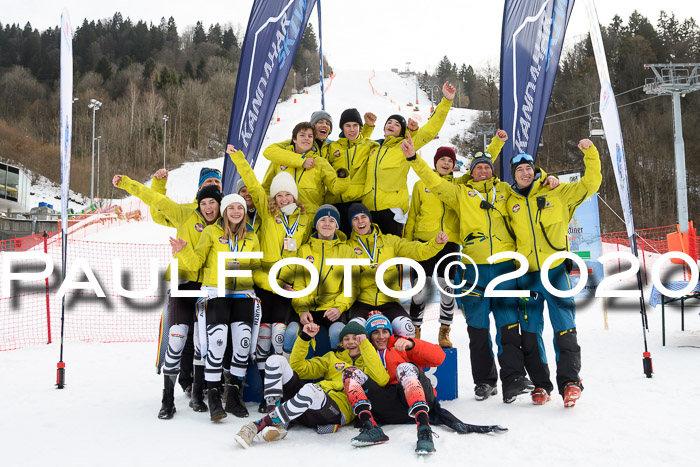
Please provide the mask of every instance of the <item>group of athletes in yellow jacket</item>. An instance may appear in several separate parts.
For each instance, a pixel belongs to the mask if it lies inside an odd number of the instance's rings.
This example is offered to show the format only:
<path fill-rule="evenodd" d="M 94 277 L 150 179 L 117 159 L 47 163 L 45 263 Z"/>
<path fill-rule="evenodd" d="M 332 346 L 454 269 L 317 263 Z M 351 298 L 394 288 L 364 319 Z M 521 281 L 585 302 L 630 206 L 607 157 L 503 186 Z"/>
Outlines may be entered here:
<path fill-rule="evenodd" d="M 461 252 L 474 260 L 475 267 L 464 269 L 462 289 L 472 291 L 459 299 L 467 320 L 476 399 L 481 401 L 496 393 L 497 374 L 489 333 L 491 312 L 494 316 L 504 402 L 512 402 L 519 395 L 530 391 L 534 404 L 545 404 L 553 390 L 542 340 L 544 302 L 548 303 L 557 354 L 557 386 L 568 408 L 581 396 L 580 353 L 576 337 L 573 300 L 554 297 L 542 284 L 540 269 L 550 254 L 568 249 L 567 226 L 576 206 L 598 190 L 601 180 L 599 155 L 590 141 L 582 140 L 579 145 L 585 156 L 586 173 L 579 183 L 562 184 L 534 165 L 533 157 L 521 153 L 511 159 L 512 186 L 495 177 L 493 163 L 508 137 L 501 129 L 485 153 L 476 153 L 465 176 L 453 177 L 457 154 L 449 147 L 438 148 L 432 169 L 415 152 L 438 134 L 454 98 L 455 89 L 445 82 L 442 100 L 425 126 L 392 114 L 385 123 L 383 140 L 370 140 L 376 117 L 367 112 L 364 123 L 357 109 L 346 109 L 340 119 L 341 132 L 338 141 L 328 141 L 333 119 L 324 111 L 315 112 L 310 121 L 295 125 L 291 140 L 269 146 L 262 154 L 272 162 L 261 184 L 242 153 L 229 145 L 226 152 L 242 177 L 234 193 L 222 196 L 220 171 L 202 168 L 195 203 L 175 204 L 165 194 L 166 169 L 157 171 L 150 189 L 122 175 L 115 176 L 114 184 L 148 203 L 154 220 L 178 230 L 171 242 L 178 265 L 178 290 L 202 290 L 201 298 L 182 297 L 172 292 L 164 325 L 169 332 L 162 364 L 165 378 L 160 418 L 171 418 L 175 411 L 173 390 L 189 336 L 194 340 L 194 376 L 190 406 L 196 411 L 209 411 L 213 421 L 225 417 L 228 412 L 240 417 L 249 416 L 242 398 L 243 381 L 250 356 L 254 357 L 265 381 L 268 360 L 280 368 L 279 356 L 284 350 L 297 357 L 290 360 L 291 370 L 300 377 L 328 377 L 317 365 L 338 371 L 340 355 L 313 363 L 298 357 L 308 351 L 308 340 L 296 338 L 325 328 L 331 347 L 353 354 L 362 349 L 376 356 L 365 341 L 345 343 L 343 338 L 361 327 L 377 312 L 386 317 L 391 332 L 399 338 L 418 340 L 427 293 L 423 291 L 412 299 L 410 313 L 377 285 L 376 272 L 386 260 L 404 256 L 420 262 L 429 276 L 437 268 L 441 299 L 440 346 L 450 347 L 449 330 L 455 305 L 452 294 L 455 268 L 445 269 L 449 255 Z M 491 264 L 487 259 L 496 253 L 516 251 L 528 258 L 528 273 L 516 280 L 502 282 L 496 289 L 530 290 L 530 296 L 522 299 L 485 297 L 486 286 L 494 278 L 517 269 L 513 258 L 503 258 Z M 305 259 L 314 269 L 319 283 L 306 296 L 290 299 L 277 292 L 309 290 L 312 272 L 299 265 L 278 267 L 278 261 L 289 258 Z M 363 265 L 353 267 L 352 296 L 345 296 L 345 267 L 326 263 L 328 259 L 366 259 Z M 551 284 L 560 289 L 570 288 L 565 263 L 559 259 L 548 273 Z M 275 411 L 275 430 L 266 438 L 279 439 L 286 413 L 263 398 L 259 412 Z M 401 268 L 393 265 L 384 271 L 384 283 L 393 290 L 401 289 Z M 407 177 L 410 167 L 420 176 L 409 204 Z M 251 270 L 251 276 L 220 279 L 225 270 Z M 238 252 L 259 252 L 261 258 L 237 258 Z M 346 423 L 355 416 L 336 401 Z M 219 394 L 222 371 L 225 378 L 224 395 Z M 218 253 L 229 253 L 222 266 Z M 206 386 L 209 406 L 203 401 Z M 377 374 L 375 362 L 369 375 Z"/>

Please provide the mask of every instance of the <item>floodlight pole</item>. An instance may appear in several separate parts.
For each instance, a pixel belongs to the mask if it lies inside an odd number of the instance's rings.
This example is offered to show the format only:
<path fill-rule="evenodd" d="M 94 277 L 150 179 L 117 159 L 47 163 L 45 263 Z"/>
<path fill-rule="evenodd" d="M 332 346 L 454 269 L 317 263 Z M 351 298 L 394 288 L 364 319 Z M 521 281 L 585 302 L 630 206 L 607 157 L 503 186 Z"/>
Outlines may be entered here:
<path fill-rule="evenodd" d="M 679 226 L 682 233 L 687 232 L 689 226 L 685 158 L 685 150 L 682 132 L 682 122 L 680 98 L 691 92 L 700 90 L 700 77 L 699 72 L 700 64 L 696 63 L 675 64 L 670 63 L 666 64 L 645 64 L 644 69 L 651 69 L 655 76 L 646 80 L 644 91 L 648 94 L 671 95 L 673 104 L 674 147 L 678 217 Z"/>

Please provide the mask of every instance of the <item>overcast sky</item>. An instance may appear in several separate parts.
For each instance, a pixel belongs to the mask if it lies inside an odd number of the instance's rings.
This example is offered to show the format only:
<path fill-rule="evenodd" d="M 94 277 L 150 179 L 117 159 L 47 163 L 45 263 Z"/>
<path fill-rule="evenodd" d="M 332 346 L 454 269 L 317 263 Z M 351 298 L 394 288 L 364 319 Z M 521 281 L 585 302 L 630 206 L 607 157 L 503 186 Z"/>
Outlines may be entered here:
<path fill-rule="evenodd" d="M 332 66 L 357 69 L 375 69 L 406 68 L 406 62 L 411 62 L 411 69 L 432 70 L 445 54 L 453 62 L 471 64 L 476 68 L 490 62 L 498 66 L 504 0 L 405 0 L 400 2 L 391 0 L 322 0 L 323 51 Z M 1 24 L 19 23 L 23 27 L 27 21 L 40 30 L 59 25 L 62 8 L 67 7 L 75 28 L 86 18 L 92 20 L 111 18 L 116 11 L 135 22 L 142 20 L 158 23 L 162 17 L 174 16 L 179 32 L 201 20 L 206 27 L 217 22 L 223 24 L 230 23 L 244 32 L 253 0 L 223 0 L 151 2 L 140 0 L 121 0 L 117 2 L 102 2 L 91 0 L 38 1 L 25 0 L 3 8 L 0 17 Z M 625 21 L 635 9 L 649 18 L 654 26 L 662 9 L 682 20 L 692 16 L 700 22 L 700 7 L 692 0 L 669 0 L 662 2 L 655 0 L 600 0 L 596 3 L 601 24 L 608 25 L 615 14 L 619 14 Z M 565 46 L 587 34 L 585 0 L 579 0 L 574 7 L 566 38 Z M 310 20 L 318 33 L 316 11 Z"/>

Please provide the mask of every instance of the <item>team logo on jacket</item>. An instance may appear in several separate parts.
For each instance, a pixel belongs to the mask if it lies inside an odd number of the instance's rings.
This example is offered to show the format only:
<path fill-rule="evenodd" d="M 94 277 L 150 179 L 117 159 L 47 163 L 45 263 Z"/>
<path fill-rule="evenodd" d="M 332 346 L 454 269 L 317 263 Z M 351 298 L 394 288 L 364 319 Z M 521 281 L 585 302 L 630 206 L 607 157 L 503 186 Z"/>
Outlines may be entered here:
<path fill-rule="evenodd" d="M 431 192 L 426 186 L 425 191 L 427 193 L 431 193 Z"/>
<path fill-rule="evenodd" d="M 517 213 L 520 209 L 520 206 L 521 205 L 517 204 L 513 206 L 512 211 L 513 213 Z"/>
<path fill-rule="evenodd" d="M 354 252 L 358 255 L 362 255 L 362 251 L 361 248 L 357 247 L 358 248 L 354 248 Z"/>
<path fill-rule="evenodd" d="M 200 223 L 196 223 L 195 226 L 195 230 L 198 232 L 202 232 L 204 228 L 204 225 Z"/>
<path fill-rule="evenodd" d="M 221 244 L 228 244 L 228 239 L 226 237 L 222 236 L 220 236 L 219 239 L 218 239 Z"/>
<path fill-rule="evenodd" d="M 337 150 L 332 154 L 336 157 L 340 157 L 341 153 L 339 150 Z"/>
<path fill-rule="evenodd" d="M 473 197 L 477 196 L 476 195 L 476 192 L 469 190 L 468 192 L 468 196 Z"/>
<path fill-rule="evenodd" d="M 306 260 L 313 264 L 314 262 L 314 257 L 311 255 L 310 255 L 306 257 Z"/>
<path fill-rule="evenodd" d="M 285 171 L 286 171 L 286 170 L 288 167 L 289 166 L 281 165 L 280 168 L 280 170 Z"/>
<path fill-rule="evenodd" d="M 335 365 L 336 370 L 341 371 L 345 368 L 345 363 L 341 362 L 337 362 L 339 363 L 335 363 L 334 367 Z"/>
<path fill-rule="evenodd" d="M 282 222 L 281 218 L 278 214 L 278 216 L 276 216 L 275 221 L 277 224 L 281 224 Z"/>

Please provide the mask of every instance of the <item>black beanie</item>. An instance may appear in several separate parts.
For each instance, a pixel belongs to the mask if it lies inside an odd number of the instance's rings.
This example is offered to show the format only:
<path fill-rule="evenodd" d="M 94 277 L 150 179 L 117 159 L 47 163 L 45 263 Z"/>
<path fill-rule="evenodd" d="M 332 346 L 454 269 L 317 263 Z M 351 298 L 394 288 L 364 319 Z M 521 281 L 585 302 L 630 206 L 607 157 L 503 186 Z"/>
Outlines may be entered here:
<path fill-rule="evenodd" d="M 343 111 L 340 118 L 340 125 L 341 131 L 345 123 L 351 122 L 355 122 L 362 126 L 363 124 L 359 111 L 355 108 L 351 108 Z"/>
<path fill-rule="evenodd" d="M 348 212 L 348 219 L 350 224 L 352 224 L 352 221 L 355 216 L 361 213 L 366 214 L 369 218 L 371 223 L 372 219 L 371 214 L 369 210 L 366 206 L 361 203 L 354 203 L 349 206 Z"/>
<path fill-rule="evenodd" d="M 393 119 L 399 122 L 401 126 L 401 132 L 400 136 L 404 138 L 406 130 L 407 125 L 406 121 L 404 117 L 398 114 L 394 114 L 390 116 L 389 116 L 387 120 L 387 122 L 392 119 Z M 386 126 L 386 121 L 385 124 Z"/>
<path fill-rule="evenodd" d="M 212 198 L 216 200 L 220 204 L 222 200 L 222 195 L 220 190 L 214 185 L 210 185 L 204 187 L 198 191 L 197 196 L 197 201 L 199 206 L 202 200 L 208 198 Z"/>

